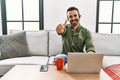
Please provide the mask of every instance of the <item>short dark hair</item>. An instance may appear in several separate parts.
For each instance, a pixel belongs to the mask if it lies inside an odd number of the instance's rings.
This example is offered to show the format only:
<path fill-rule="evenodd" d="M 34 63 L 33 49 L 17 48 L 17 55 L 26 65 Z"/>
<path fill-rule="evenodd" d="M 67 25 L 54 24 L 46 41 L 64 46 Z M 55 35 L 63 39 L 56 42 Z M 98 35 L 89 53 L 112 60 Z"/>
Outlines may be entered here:
<path fill-rule="evenodd" d="M 67 9 L 67 13 L 68 11 L 77 10 L 79 17 L 80 15 L 78 8 L 74 7 L 70 7 Z"/>

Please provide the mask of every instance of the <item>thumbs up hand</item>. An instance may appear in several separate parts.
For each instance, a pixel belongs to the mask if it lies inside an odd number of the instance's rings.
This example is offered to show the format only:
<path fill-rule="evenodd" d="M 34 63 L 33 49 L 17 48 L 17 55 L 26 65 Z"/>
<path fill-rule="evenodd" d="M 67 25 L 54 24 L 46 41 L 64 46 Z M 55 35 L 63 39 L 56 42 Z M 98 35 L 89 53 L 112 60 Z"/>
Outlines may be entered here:
<path fill-rule="evenodd" d="M 57 25 L 56 30 L 57 33 L 60 34 L 64 33 L 64 29 L 67 23 L 67 20 L 64 20 L 66 21 L 62 24 Z"/>

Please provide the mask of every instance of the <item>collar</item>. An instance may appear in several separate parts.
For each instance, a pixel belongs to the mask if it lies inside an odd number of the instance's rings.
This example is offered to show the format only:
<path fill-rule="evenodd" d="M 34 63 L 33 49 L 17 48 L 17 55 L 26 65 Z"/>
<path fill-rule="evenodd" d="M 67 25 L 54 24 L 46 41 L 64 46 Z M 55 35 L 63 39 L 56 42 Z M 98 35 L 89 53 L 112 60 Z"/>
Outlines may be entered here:
<path fill-rule="evenodd" d="M 82 27 L 80 24 L 76 30 L 78 33 Z M 71 25 L 70 23 L 70 29 L 71 27 L 72 31 L 74 31 L 72 26 Z"/>

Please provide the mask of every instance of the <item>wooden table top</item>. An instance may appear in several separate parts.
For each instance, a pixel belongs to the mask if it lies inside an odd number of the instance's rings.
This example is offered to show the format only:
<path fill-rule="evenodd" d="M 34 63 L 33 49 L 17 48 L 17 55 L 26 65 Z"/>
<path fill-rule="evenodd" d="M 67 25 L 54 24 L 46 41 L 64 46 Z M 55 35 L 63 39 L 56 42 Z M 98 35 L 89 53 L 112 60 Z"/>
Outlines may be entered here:
<path fill-rule="evenodd" d="M 55 65 L 49 65 L 49 68 L 47 72 L 40 72 L 40 65 L 17 65 L 14 67 L 3 76 L 0 80 L 112 80 L 102 69 L 101 72 L 98 74 L 71 74 L 65 73 L 67 72 L 63 69 L 64 70 L 57 70 Z"/>

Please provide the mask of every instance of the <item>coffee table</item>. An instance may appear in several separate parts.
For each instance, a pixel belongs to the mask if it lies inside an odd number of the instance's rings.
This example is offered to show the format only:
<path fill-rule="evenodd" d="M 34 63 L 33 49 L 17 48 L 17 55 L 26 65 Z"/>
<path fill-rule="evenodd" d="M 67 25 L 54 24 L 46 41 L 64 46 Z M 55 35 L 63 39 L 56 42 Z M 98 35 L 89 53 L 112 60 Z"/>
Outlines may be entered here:
<path fill-rule="evenodd" d="M 3 76 L 0 80 L 112 80 L 102 69 L 101 72 L 98 74 L 70 74 L 66 73 L 64 69 L 62 70 L 57 70 L 55 65 L 49 65 L 49 68 L 47 72 L 41 72 L 39 71 L 40 67 L 40 65 L 17 65 L 14 67 Z"/>

